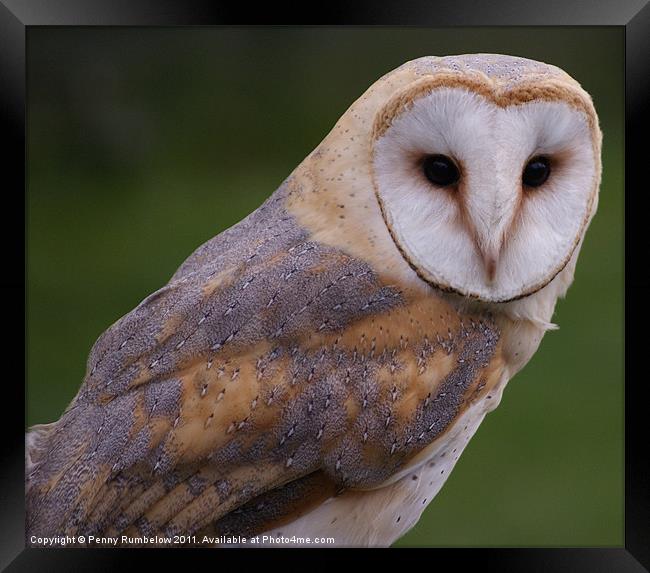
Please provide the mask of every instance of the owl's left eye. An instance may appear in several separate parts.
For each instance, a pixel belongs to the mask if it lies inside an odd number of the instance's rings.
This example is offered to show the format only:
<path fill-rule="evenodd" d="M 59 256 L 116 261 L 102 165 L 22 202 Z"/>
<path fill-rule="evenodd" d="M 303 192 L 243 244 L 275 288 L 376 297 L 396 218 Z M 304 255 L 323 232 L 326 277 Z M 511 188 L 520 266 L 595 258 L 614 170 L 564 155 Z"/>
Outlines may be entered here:
<path fill-rule="evenodd" d="M 430 182 L 437 186 L 444 187 L 450 186 L 458 182 L 460 175 L 458 168 L 453 160 L 449 157 L 444 155 L 437 154 L 426 156 L 423 163 L 423 170 L 424 174 Z"/>
<path fill-rule="evenodd" d="M 522 176 L 522 182 L 529 187 L 538 187 L 545 183 L 550 174 L 551 168 L 549 159 L 544 156 L 537 156 L 530 160 L 525 167 Z"/>

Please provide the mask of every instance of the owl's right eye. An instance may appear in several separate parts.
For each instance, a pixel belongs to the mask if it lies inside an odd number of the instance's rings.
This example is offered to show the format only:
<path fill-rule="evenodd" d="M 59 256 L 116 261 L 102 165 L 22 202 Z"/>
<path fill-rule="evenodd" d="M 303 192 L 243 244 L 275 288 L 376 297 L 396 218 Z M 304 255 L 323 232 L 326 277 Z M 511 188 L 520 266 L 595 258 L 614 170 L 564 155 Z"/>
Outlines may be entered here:
<path fill-rule="evenodd" d="M 455 162 L 450 157 L 439 154 L 426 156 L 423 162 L 423 170 L 424 174 L 430 182 L 437 186 L 446 187 L 453 185 L 460 179 L 460 172 Z"/>

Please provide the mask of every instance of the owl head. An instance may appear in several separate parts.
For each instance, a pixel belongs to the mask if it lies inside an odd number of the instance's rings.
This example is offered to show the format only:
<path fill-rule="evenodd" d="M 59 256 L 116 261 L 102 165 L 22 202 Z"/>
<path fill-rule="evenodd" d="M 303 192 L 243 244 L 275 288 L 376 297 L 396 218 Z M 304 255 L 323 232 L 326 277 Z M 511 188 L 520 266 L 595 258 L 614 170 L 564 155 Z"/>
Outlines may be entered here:
<path fill-rule="evenodd" d="M 601 134 L 591 98 L 574 79 L 555 66 L 512 56 L 479 54 L 443 57 L 425 57 L 407 63 L 379 79 L 343 114 L 336 126 L 294 174 L 300 188 L 290 209 L 318 240 L 340 247 L 366 259 L 388 279 L 404 283 L 407 270 L 417 281 L 473 304 L 499 305 L 519 314 L 525 300 L 528 314 L 542 324 L 549 320 L 556 300 L 568 287 L 582 239 L 596 208 L 601 168 Z M 533 309 L 543 299 L 543 312 Z"/>
<path fill-rule="evenodd" d="M 578 84 L 558 68 L 524 59 L 504 56 L 479 55 L 441 58 L 424 58 L 410 64 L 421 75 L 399 87 L 376 112 L 371 135 L 371 164 L 373 184 L 388 229 L 404 257 L 423 279 L 438 288 L 488 302 L 505 302 L 524 297 L 543 288 L 568 264 L 595 210 L 600 176 L 600 130 L 591 100 Z"/>

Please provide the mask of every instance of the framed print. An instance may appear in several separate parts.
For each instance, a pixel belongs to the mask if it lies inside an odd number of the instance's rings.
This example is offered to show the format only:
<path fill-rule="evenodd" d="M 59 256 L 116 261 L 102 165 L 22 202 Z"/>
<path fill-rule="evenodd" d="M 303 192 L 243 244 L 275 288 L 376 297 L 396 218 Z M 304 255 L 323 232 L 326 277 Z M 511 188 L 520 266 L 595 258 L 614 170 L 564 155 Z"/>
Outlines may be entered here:
<path fill-rule="evenodd" d="M 349 20 L 314 26 L 233 25 L 205 6 L 168 5 L 166 10 L 96 6 L 63 10 L 5 2 L 3 9 L 6 132 L 17 139 L 8 164 L 25 196 L 25 282 L 20 281 L 18 248 L 7 257 L 14 267 L 2 285 L 8 301 L 25 292 L 25 420 L 6 430 L 7 558 L 10 571 L 51 563 L 56 569 L 90 565 L 99 552 L 114 567 L 125 553 L 112 546 L 200 548 L 235 544 L 230 556 L 259 544 L 283 549 L 284 556 L 311 534 L 334 547 L 388 547 L 471 562 L 483 553 L 506 570 L 642 570 L 649 562 L 645 540 L 649 510 L 640 443 L 641 398 L 628 376 L 642 340 L 623 331 L 642 319 L 644 276 L 636 194 L 628 194 L 643 146 L 629 142 L 645 125 L 648 7 L 631 3 L 612 16 L 600 10 L 502 10 L 499 16 L 470 9 L 414 5 L 348 13 Z M 7 245 L 15 244 L 13 228 L 6 226 Z"/>

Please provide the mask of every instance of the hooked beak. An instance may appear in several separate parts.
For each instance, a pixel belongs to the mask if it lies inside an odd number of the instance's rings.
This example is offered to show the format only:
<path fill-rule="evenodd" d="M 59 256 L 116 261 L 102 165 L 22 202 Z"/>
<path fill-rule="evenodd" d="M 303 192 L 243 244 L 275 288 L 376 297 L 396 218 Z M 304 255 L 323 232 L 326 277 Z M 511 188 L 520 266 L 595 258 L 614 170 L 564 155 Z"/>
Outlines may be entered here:
<path fill-rule="evenodd" d="M 498 260 L 498 253 L 490 252 L 482 252 L 482 256 L 486 273 L 488 283 L 493 283 L 496 273 L 497 266 Z"/>
<path fill-rule="evenodd" d="M 486 281 L 490 284 L 494 282 L 499 266 L 499 261 L 506 238 L 514 218 L 514 206 L 511 200 L 492 202 L 488 205 L 482 204 L 467 205 L 467 213 L 478 253 L 483 263 Z"/>

